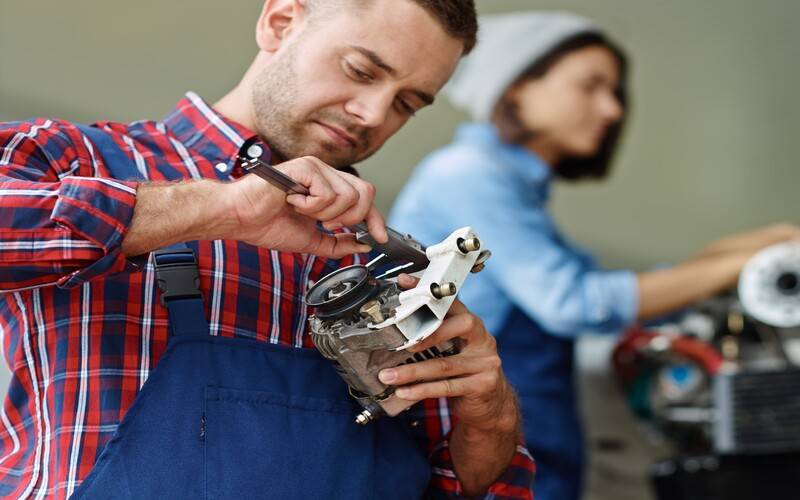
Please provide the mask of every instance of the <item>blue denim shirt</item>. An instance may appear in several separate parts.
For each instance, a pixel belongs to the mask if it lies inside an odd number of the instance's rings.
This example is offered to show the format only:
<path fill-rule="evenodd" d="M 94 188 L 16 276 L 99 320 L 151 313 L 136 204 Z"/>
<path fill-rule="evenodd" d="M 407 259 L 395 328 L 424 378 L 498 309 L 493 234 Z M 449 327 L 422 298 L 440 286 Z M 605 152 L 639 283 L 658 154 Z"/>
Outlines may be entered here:
<path fill-rule="evenodd" d="M 469 278 L 460 294 L 462 301 L 483 319 L 489 330 L 498 334 L 512 308 L 519 308 L 551 335 L 573 337 L 587 331 L 616 332 L 632 323 L 636 316 L 638 307 L 637 281 L 630 270 L 601 270 L 591 255 L 566 240 L 560 233 L 546 207 L 552 178 L 551 169 L 527 149 L 502 143 L 494 127 L 487 124 L 466 124 L 459 128 L 454 142 L 425 158 L 398 197 L 390 217 L 390 226 L 409 233 L 425 244 L 434 244 L 457 228 L 468 225 L 476 231 L 483 243 L 493 254 L 484 271 Z"/>
<path fill-rule="evenodd" d="M 552 176 L 550 167 L 524 148 L 502 144 L 493 125 L 471 123 L 460 127 L 453 143 L 431 154 L 421 163 L 398 198 L 390 217 L 390 226 L 413 235 L 424 244 L 439 242 L 460 226 L 471 226 L 493 255 L 481 273 L 471 275 L 459 292 L 460 299 L 483 320 L 488 330 L 495 335 L 506 376 L 516 390 L 521 403 L 527 446 L 537 461 L 536 500 L 578 500 L 582 489 L 583 443 L 573 375 L 574 337 L 588 331 L 615 333 L 632 323 L 638 311 L 637 277 L 630 271 L 611 271 L 600 268 L 590 254 L 563 238 L 546 208 Z"/>

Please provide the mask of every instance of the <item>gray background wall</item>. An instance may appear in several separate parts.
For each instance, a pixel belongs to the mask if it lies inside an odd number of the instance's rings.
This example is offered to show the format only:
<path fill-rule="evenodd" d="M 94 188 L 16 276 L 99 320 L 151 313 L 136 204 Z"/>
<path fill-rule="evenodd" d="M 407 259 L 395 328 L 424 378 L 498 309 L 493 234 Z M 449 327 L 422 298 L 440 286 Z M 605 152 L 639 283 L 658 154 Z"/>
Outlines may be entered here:
<path fill-rule="evenodd" d="M 482 13 L 534 8 L 569 9 L 595 18 L 627 48 L 633 60 L 632 85 L 633 111 L 612 179 L 605 183 L 557 187 L 553 210 L 569 235 L 597 251 L 607 265 L 641 268 L 685 258 L 701 245 L 723 234 L 781 220 L 799 221 L 800 201 L 794 192 L 800 181 L 795 155 L 800 81 L 800 52 L 795 33 L 800 4 L 791 0 L 490 0 L 477 1 Z M 136 2 L 87 0 L 28 2 L 6 0 L 0 7 L 0 120 L 46 115 L 87 122 L 98 119 L 128 120 L 161 117 L 186 90 L 193 89 L 212 102 L 234 85 L 254 55 L 253 28 L 261 1 L 216 2 L 209 0 L 140 1 Z M 385 211 L 415 164 L 427 152 L 448 141 L 462 116 L 443 102 L 422 113 L 361 169 L 379 188 L 379 204 Z"/>
<path fill-rule="evenodd" d="M 633 60 L 633 111 L 612 180 L 604 183 L 561 187 L 556 192 L 554 210 L 569 234 L 598 251 L 607 264 L 640 267 L 680 259 L 718 235 L 782 219 L 796 220 L 800 203 L 793 193 L 800 176 L 793 157 L 800 103 L 796 96 L 800 81 L 795 26 L 800 16 L 800 3 L 789 0 L 679 0 L 478 0 L 482 13 L 532 8 L 566 8 L 595 18 L 627 48 Z M 56 116 L 75 120 L 152 118 L 162 116 L 187 88 L 213 101 L 234 85 L 254 55 L 253 24 L 261 4 L 259 0 L 228 2 L 190 0 L 121 2 L 92 0 L 25 2 L 7 0 L 0 10 L 0 119 L 16 119 L 39 115 Z M 379 187 L 379 205 L 386 210 L 412 168 L 425 153 L 448 140 L 456 123 L 464 118 L 444 101 L 421 113 L 377 155 L 365 163 L 362 172 Z"/>

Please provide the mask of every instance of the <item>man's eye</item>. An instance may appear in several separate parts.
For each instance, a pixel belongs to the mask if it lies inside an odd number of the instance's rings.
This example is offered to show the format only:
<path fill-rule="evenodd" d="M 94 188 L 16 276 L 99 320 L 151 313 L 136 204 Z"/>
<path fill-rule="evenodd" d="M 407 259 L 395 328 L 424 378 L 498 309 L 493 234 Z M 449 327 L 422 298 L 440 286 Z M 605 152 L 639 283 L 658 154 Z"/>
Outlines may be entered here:
<path fill-rule="evenodd" d="M 400 104 L 402 108 L 405 113 L 411 116 L 414 116 L 416 112 L 416 109 L 405 101 L 400 100 Z"/>
<path fill-rule="evenodd" d="M 347 63 L 346 66 L 349 73 L 356 79 L 363 81 L 372 81 L 372 76 L 365 72 L 360 70 L 351 64 Z"/>

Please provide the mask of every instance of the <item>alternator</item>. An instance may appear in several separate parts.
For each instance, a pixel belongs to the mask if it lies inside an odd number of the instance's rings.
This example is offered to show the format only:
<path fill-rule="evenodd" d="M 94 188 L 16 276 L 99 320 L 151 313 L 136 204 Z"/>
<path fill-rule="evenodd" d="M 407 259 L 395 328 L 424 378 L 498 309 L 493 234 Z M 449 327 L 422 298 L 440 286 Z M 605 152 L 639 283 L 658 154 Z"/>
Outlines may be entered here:
<path fill-rule="evenodd" d="M 454 232 L 442 242 L 424 250 L 430 263 L 424 270 L 416 288 L 402 291 L 388 273 L 374 277 L 371 266 L 356 265 L 342 268 L 324 277 L 309 290 L 305 302 L 316 311 L 310 318 L 311 336 L 321 354 L 333 362 L 337 371 L 349 386 L 350 393 L 364 409 L 356 418 L 356 423 L 365 424 L 385 414 L 395 416 L 415 403 L 394 396 L 395 387 L 381 383 L 377 375 L 382 369 L 459 353 L 458 342 L 448 341 L 418 353 L 410 353 L 407 348 L 425 339 L 438 329 L 467 275 L 481 269 L 490 252 L 480 249 L 480 241 L 469 227 Z M 420 245 L 409 237 L 405 237 L 409 245 Z"/>

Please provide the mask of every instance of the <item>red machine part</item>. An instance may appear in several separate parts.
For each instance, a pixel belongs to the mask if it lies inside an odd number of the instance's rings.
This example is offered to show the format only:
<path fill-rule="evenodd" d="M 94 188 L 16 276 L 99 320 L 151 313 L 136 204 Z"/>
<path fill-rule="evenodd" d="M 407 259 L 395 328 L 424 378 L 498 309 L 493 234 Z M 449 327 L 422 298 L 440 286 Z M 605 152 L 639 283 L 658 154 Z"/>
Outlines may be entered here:
<path fill-rule="evenodd" d="M 668 344 L 666 350 L 670 352 L 681 356 L 695 363 L 711 376 L 718 373 L 724 360 L 721 354 L 712 346 L 693 337 L 682 335 L 667 335 L 655 331 L 651 331 L 638 327 L 634 327 L 627 331 L 617 344 L 612 354 L 613 366 L 622 383 L 626 386 L 633 382 L 637 376 L 641 365 L 641 358 L 646 351 L 652 347 L 652 343 L 657 339 L 664 339 Z"/>

